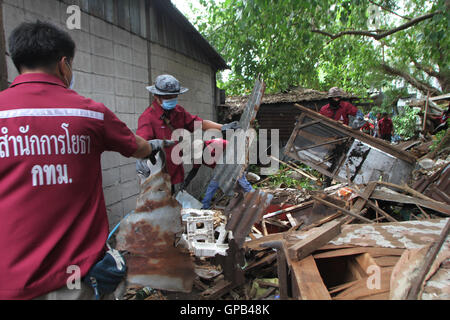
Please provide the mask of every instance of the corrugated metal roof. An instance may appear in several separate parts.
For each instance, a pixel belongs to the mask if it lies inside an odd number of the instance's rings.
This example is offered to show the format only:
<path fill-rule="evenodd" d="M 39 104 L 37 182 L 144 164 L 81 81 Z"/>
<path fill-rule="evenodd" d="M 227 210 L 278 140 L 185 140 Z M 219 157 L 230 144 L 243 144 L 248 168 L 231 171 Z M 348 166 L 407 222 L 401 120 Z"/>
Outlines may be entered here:
<path fill-rule="evenodd" d="M 221 189 L 225 195 L 233 195 L 233 188 L 245 169 L 248 163 L 250 139 L 246 139 L 245 155 L 238 151 L 238 143 L 229 143 L 224 153 L 224 164 L 217 164 L 213 174 L 213 179 L 217 181 Z M 262 98 L 264 94 L 265 86 L 264 82 L 258 79 L 255 84 L 252 94 L 241 117 L 240 122 L 241 129 L 236 130 L 230 138 L 227 135 L 227 140 L 230 142 L 237 142 L 241 139 L 245 139 L 245 134 L 249 128 L 253 126 Z M 244 155 L 245 159 L 237 158 Z M 226 164 L 231 162 L 232 159 L 234 164 Z"/>
<path fill-rule="evenodd" d="M 250 232 L 253 225 L 261 219 L 266 208 L 270 205 L 273 195 L 264 192 L 260 190 L 254 190 L 232 200 L 225 210 L 225 213 L 228 217 L 228 222 L 226 226 L 226 230 L 231 231 L 238 247 L 241 249 L 247 236 Z"/>

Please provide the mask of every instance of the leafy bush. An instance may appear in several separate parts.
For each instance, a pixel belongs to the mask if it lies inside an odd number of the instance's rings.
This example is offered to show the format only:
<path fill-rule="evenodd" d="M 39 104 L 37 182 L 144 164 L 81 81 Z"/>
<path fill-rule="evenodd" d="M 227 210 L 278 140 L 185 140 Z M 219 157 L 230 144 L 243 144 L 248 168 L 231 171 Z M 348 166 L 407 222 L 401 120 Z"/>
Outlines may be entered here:
<path fill-rule="evenodd" d="M 395 133 L 399 135 L 404 139 L 409 139 L 415 136 L 417 127 L 416 128 L 417 118 L 417 114 L 421 111 L 405 105 L 404 110 L 404 114 L 396 116 L 392 118 Z"/>

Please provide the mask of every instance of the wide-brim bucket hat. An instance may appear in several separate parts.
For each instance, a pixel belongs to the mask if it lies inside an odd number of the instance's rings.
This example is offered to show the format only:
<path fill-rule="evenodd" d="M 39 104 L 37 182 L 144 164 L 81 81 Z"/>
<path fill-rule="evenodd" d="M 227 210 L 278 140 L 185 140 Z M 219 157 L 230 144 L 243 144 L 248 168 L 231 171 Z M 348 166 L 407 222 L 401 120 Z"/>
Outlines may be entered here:
<path fill-rule="evenodd" d="M 328 93 L 328 98 L 342 98 L 344 96 L 344 92 L 339 88 L 338 87 L 334 87 L 330 89 Z"/>
<path fill-rule="evenodd" d="M 153 94 L 160 95 L 177 95 L 182 94 L 188 91 L 188 88 L 181 87 L 179 82 L 176 78 L 171 75 L 161 75 L 156 78 L 154 85 L 145 88 Z"/>

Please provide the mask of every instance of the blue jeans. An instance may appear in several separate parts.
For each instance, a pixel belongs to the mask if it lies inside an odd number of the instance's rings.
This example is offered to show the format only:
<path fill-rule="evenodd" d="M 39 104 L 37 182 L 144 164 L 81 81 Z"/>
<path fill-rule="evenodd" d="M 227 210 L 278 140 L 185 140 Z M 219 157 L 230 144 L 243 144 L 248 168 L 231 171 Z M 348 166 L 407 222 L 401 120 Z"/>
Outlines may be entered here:
<path fill-rule="evenodd" d="M 219 185 L 217 181 L 213 180 L 212 179 L 208 186 L 206 191 L 205 196 L 202 201 L 203 207 L 202 205 L 202 209 L 208 209 L 210 208 L 212 199 L 219 188 Z M 245 172 L 238 180 L 238 182 L 240 186 L 244 191 L 245 192 L 249 192 L 253 190 L 253 188 L 246 178 Z"/>

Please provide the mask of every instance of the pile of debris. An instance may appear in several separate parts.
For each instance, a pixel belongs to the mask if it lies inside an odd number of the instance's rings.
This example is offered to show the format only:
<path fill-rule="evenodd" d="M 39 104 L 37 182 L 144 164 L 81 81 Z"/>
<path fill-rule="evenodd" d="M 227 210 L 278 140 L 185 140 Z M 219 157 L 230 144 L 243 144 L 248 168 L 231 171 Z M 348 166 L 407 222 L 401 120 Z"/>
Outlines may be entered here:
<path fill-rule="evenodd" d="M 380 299 L 450 299 L 450 241 L 448 237 L 450 224 L 450 158 L 447 151 L 431 155 L 425 150 L 426 157 L 420 159 L 410 150 L 421 148 L 420 143 L 411 142 L 397 147 L 357 131 L 298 105 L 302 111 L 284 154 L 295 161 L 284 163 L 286 168 L 311 179 L 317 184 L 319 179 L 304 172 L 293 162 L 300 162 L 334 181 L 334 185 L 326 189 L 306 190 L 299 188 L 271 188 L 264 184 L 266 178 L 257 183 L 260 188 L 247 193 L 234 192 L 233 186 L 246 165 L 236 165 L 217 167 L 214 174 L 218 178 L 226 201 L 225 207 L 216 207 L 211 210 L 201 210 L 195 199 L 184 200 L 177 195 L 178 203 L 170 193 L 170 179 L 161 166 L 151 167 L 151 177 L 141 180 L 141 192 L 135 214 L 129 216 L 122 224 L 116 239 L 118 249 L 127 251 L 128 270 L 126 299 L 186 299 L 191 300 L 214 299 L 234 300 L 321 299 L 327 300 Z M 248 128 L 260 104 L 265 85 L 258 83 L 242 117 L 243 127 Z"/>

